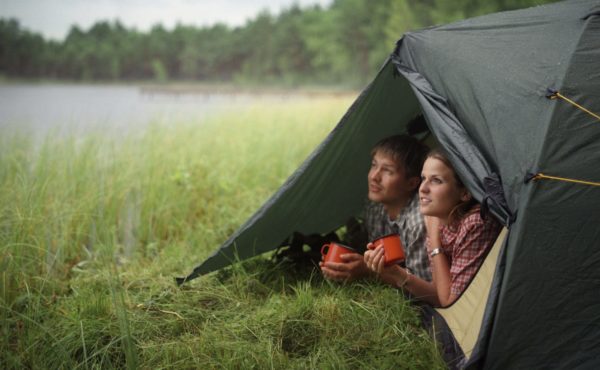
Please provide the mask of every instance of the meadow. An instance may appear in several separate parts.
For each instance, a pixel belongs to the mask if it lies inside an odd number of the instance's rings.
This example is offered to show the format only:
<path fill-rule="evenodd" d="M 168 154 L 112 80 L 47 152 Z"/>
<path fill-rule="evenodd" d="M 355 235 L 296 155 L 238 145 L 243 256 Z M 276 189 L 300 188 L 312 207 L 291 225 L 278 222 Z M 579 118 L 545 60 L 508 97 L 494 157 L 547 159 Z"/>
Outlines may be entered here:
<path fill-rule="evenodd" d="M 445 368 L 435 343 L 421 327 L 416 309 L 397 291 L 370 280 L 344 284 L 326 282 L 311 265 L 297 269 L 271 260 L 268 254 L 242 262 L 177 287 L 173 277 L 185 275 L 215 249 L 273 193 L 337 123 L 354 98 L 341 96 L 282 101 L 279 105 L 262 103 L 212 116 L 200 123 L 152 124 L 142 130 L 121 135 L 98 132 L 81 135 L 48 134 L 40 141 L 23 132 L 0 129 L 0 369 L 101 369 L 105 368 L 182 369 L 380 369 L 399 368 L 422 369 Z"/>

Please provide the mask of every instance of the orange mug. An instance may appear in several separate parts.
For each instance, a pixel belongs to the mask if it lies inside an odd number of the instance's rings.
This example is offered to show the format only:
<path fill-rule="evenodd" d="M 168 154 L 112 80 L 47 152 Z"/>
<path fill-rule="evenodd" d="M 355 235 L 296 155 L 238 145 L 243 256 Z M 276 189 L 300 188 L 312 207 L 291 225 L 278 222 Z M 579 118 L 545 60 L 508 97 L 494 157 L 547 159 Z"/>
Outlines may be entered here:
<path fill-rule="evenodd" d="M 343 262 L 340 255 L 347 253 L 357 253 L 355 250 L 348 246 L 333 242 L 331 242 L 322 246 L 321 251 L 322 256 L 324 262 L 335 262 L 339 263 Z"/>
<path fill-rule="evenodd" d="M 383 245 L 385 262 L 385 266 L 389 266 L 405 259 L 404 247 L 400 238 L 398 234 L 389 234 L 373 241 L 369 248 L 371 250 Z"/>

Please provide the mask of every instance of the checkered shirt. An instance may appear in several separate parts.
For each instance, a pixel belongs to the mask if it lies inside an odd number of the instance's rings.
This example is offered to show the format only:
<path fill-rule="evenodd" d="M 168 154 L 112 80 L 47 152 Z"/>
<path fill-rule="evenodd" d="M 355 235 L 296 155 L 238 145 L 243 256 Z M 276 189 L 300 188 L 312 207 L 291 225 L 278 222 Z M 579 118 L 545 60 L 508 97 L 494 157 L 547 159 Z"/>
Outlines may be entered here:
<path fill-rule="evenodd" d="M 431 281 L 431 274 L 427 251 L 424 244 L 426 233 L 422 214 L 420 212 L 418 194 L 415 195 L 408 204 L 402 209 L 395 220 L 391 220 L 381 203 L 368 202 L 365 211 L 365 222 L 369 240 L 374 240 L 380 237 L 394 233 L 399 235 L 405 249 L 405 260 L 406 266 L 412 273 L 425 280 Z"/>
<path fill-rule="evenodd" d="M 440 227 L 441 247 L 448 259 L 450 264 L 451 284 L 451 293 L 459 295 L 463 292 L 478 270 L 482 263 L 487 252 L 493 245 L 497 238 L 501 230 L 501 226 L 490 214 L 485 220 L 480 217 L 480 207 L 476 206 L 461 220 L 457 223 Z M 430 249 L 429 238 L 426 242 L 427 249 Z"/>

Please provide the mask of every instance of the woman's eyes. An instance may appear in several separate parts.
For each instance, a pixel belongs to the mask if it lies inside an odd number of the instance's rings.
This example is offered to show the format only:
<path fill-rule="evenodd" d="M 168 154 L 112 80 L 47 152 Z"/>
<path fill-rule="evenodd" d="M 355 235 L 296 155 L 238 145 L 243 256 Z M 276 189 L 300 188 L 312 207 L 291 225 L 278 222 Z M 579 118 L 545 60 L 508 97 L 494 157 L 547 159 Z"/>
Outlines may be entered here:
<path fill-rule="evenodd" d="M 429 182 L 435 184 L 441 184 L 443 182 L 442 179 L 435 177 L 429 179 Z M 421 176 L 421 182 L 424 182 L 428 180 L 425 176 Z"/>

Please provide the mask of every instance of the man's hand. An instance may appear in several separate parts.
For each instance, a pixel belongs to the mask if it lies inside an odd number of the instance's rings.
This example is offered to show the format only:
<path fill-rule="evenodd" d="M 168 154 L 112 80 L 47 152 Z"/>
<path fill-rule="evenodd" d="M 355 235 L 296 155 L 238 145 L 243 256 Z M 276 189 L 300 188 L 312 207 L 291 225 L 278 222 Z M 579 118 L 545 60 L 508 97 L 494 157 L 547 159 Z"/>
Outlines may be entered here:
<path fill-rule="evenodd" d="M 320 262 L 320 267 L 325 278 L 336 281 L 342 281 L 342 282 L 355 280 L 366 276 L 370 273 L 364 261 L 363 256 L 357 253 L 347 253 L 339 255 L 343 261 L 342 263 L 330 262 Z"/>

